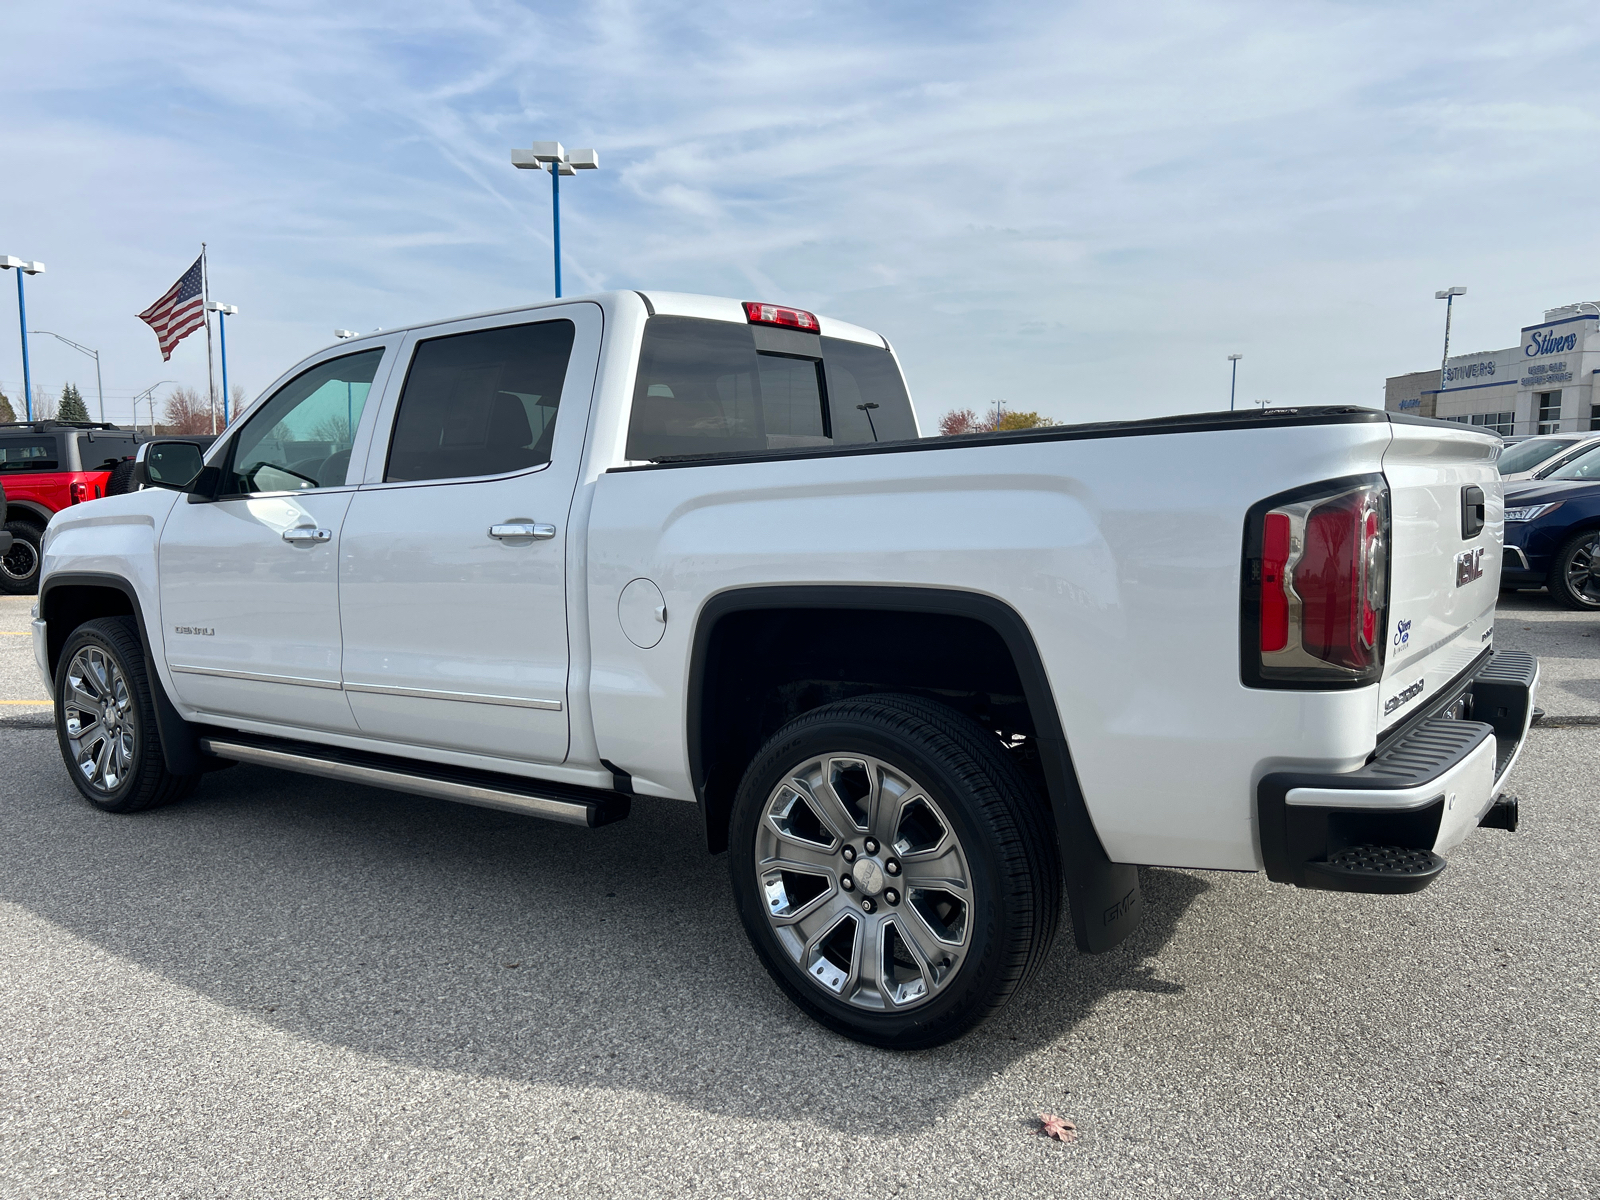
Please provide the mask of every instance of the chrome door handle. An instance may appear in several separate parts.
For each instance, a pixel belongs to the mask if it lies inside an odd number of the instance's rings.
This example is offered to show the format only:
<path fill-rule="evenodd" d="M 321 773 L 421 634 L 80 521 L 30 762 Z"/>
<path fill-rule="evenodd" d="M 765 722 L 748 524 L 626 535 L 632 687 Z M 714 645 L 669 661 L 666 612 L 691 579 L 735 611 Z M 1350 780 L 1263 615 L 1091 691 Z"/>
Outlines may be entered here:
<path fill-rule="evenodd" d="M 554 538 L 557 531 L 555 525 L 538 523 L 508 523 L 492 525 L 489 529 L 489 537 L 497 539 L 513 539 L 546 540 Z"/>
<path fill-rule="evenodd" d="M 331 540 L 332 535 L 330 530 L 321 528 L 301 526 L 284 530 L 282 534 L 283 540 L 293 544 L 310 543 L 314 544 L 327 542 Z"/>

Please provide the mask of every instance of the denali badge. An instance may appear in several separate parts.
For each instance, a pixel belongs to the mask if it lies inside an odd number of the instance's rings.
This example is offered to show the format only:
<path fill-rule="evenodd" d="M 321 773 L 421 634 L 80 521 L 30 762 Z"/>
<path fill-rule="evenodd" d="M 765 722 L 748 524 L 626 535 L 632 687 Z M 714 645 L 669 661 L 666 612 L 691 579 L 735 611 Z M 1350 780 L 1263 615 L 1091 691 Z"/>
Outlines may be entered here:
<path fill-rule="evenodd" d="M 1422 693 L 1424 689 L 1424 680 L 1420 679 L 1384 703 L 1384 714 L 1388 715 Z"/>
<path fill-rule="evenodd" d="M 184 635 L 214 636 L 214 627 L 206 627 L 174 626 L 174 633 Z"/>
<path fill-rule="evenodd" d="M 1462 552 L 1456 556 L 1456 586 L 1460 587 L 1483 576 L 1481 561 L 1484 550 L 1480 547 L 1472 550 Z"/>

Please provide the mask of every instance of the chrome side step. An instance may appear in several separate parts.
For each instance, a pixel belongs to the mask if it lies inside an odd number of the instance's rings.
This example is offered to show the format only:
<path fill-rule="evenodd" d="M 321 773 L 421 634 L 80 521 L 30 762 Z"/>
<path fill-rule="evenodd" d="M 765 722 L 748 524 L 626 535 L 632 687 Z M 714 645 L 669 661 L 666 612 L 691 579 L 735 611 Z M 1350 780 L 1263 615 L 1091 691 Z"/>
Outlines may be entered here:
<path fill-rule="evenodd" d="M 624 794 L 426 763 L 320 745 L 241 736 L 204 736 L 199 740 L 202 752 L 235 761 L 271 767 L 336 780 L 528 815 L 591 828 L 621 820 L 629 814 L 630 797 Z"/>

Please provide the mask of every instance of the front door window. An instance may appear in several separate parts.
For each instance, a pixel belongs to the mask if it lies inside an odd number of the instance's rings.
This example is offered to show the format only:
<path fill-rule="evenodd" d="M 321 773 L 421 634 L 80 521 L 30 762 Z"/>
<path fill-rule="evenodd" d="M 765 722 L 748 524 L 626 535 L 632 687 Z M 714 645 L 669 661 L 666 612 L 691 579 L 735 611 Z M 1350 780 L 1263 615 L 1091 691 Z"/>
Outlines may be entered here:
<path fill-rule="evenodd" d="M 380 348 L 326 361 L 301 374 L 274 394 L 243 426 L 228 457 L 222 494 L 237 495 L 306 490 L 345 484 L 354 436 L 384 350 Z"/>

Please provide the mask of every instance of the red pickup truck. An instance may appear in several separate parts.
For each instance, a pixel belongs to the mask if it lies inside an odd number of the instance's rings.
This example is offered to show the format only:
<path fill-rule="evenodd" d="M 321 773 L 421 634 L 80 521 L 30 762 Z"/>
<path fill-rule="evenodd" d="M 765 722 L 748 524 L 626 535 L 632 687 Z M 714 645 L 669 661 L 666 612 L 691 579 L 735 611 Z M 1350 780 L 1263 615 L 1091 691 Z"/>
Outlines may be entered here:
<path fill-rule="evenodd" d="M 73 424 L 51 421 L 0 424 L 0 481 L 4 488 L 4 532 L 10 535 L 8 547 L 0 548 L 0 594 L 28 594 L 37 590 L 40 561 L 39 548 L 45 527 L 54 513 L 72 505 L 127 490 L 137 444 L 149 435 L 107 424 Z"/>

